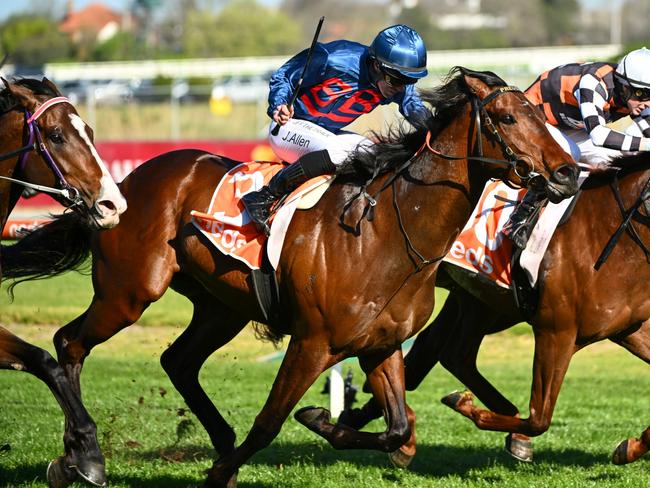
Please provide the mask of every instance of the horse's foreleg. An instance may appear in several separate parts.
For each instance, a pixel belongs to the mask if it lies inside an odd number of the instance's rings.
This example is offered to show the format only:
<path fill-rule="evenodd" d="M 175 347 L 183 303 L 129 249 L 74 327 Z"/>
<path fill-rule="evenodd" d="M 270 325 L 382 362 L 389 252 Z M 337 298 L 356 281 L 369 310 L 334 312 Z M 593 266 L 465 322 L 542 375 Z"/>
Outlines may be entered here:
<path fill-rule="evenodd" d="M 387 431 L 380 433 L 360 432 L 340 423 L 335 425 L 330 422 L 329 412 L 324 409 L 311 407 L 303 409 L 296 413 L 296 418 L 310 429 L 322 436 L 336 449 L 373 449 L 388 452 L 394 452 L 408 442 L 401 455 L 396 454 L 393 459 L 396 464 L 407 465 L 415 450 L 415 437 L 414 433 L 415 415 L 405 404 L 404 393 L 403 359 L 400 347 L 388 357 L 366 356 L 359 358 L 362 367 L 366 373 L 376 402 L 385 416 L 388 426 Z"/>
<path fill-rule="evenodd" d="M 457 395 L 454 405 L 449 405 L 472 420 L 479 429 L 508 432 L 530 436 L 540 435 L 548 430 L 557 398 L 572 356 L 575 351 L 575 336 L 571 334 L 563 336 L 554 332 L 536 331 L 535 342 L 535 354 L 533 366 L 533 380 L 530 403 L 530 418 L 523 419 L 513 416 L 503 415 L 475 407 L 472 402 L 470 394 Z"/>
<path fill-rule="evenodd" d="M 519 417 L 519 412 L 516 406 L 507 399 L 480 373 L 477 367 L 477 358 L 480 345 L 487 334 L 510 327 L 513 321 L 499 315 L 484 303 L 463 290 L 456 290 L 451 293 L 445 305 L 456 309 L 454 314 L 448 313 L 447 332 L 438 342 L 440 363 L 459 380 L 493 412 L 503 415 Z M 515 458 L 522 461 L 532 461 L 533 453 L 532 441 L 526 435 L 509 433 L 506 439 L 505 449 Z M 455 410 L 460 401 L 471 399 L 471 393 L 454 392 L 442 398 L 442 402 Z M 407 377 L 408 379 L 409 366 L 407 362 Z"/>
<path fill-rule="evenodd" d="M 80 395 L 79 379 L 84 360 L 88 355 L 93 347 L 109 339 L 121 330 L 135 323 L 150 304 L 160 298 L 168 288 L 176 266 L 174 251 L 167 247 L 161 246 L 166 252 L 148 252 L 144 249 L 134 248 L 140 241 L 129 236 L 122 236 L 112 230 L 110 234 L 102 234 L 99 243 L 99 249 L 92 249 L 95 260 L 92 271 L 94 294 L 92 302 L 86 312 L 57 331 L 54 341 L 59 361 Z M 132 243 L 129 249 L 126 243 Z"/>
<path fill-rule="evenodd" d="M 327 352 L 328 348 L 323 342 L 314 340 L 297 340 L 292 337 L 268 398 L 264 406 L 256 418 L 252 427 L 243 443 L 230 454 L 219 458 L 208 473 L 208 477 L 203 487 L 229 487 L 234 486 L 232 481 L 238 470 L 251 456 L 271 443 L 278 434 L 283 424 L 291 411 L 300 399 L 321 373 L 335 363 L 336 359 Z"/>
<path fill-rule="evenodd" d="M 58 330 L 53 338 L 59 362 L 64 369 L 78 394 L 81 395 L 80 376 L 84 361 L 95 346 L 108 340 L 120 331 L 136 322 L 150 302 L 140 302 L 118 292 L 114 294 L 104 295 L 102 299 L 95 295 L 87 311 Z"/>
<path fill-rule="evenodd" d="M 96 439 L 96 426 L 72 387 L 63 370 L 54 358 L 46 351 L 22 340 L 0 326 L 0 368 L 29 372 L 47 384 L 64 412 L 67 428 L 64 437 L 64 442 L 66 453 L 64 457 L 54 461 L 48 470 L 48 479 L 51 486 L 59 488 L 69 485 L 78 474 L 91 483 L 101 485 L 106 483 L 104 459 Z"/>
<path fill-rule="evenodd" d="M 442 351 L 448 340 L 453 337 L 459 311 L 456 297 L 452 292 L 445 302 L 440 312 L 432 322 L 416 336 L 415 340 L 410 350 L 404 359 L 405 369 L 405 386 L 407 391 L 414 391 L 439 360 Z M 359 430 L 373 420 L 383 416 L 383 410 L 373 396 L 364 406 L 344 411 L 339 418 L 338 422 Z M 364 385 L 364 391 L 369 391 L 369 384 Z"/>
<path fill-rule="evenodd" d="M 637 438 L 630 438 L 623 441 L 616 448 L 612 456 L 612 462 L 615 464 L 626 464 L 636 461 L 650 450 L 650 426 Z M 648 363 L 650 363 L 650 321 L 645 321 L 640 328 L 633 333 L 623 337 L 612 338 L 613 341 L 624 347 L 633 354 Z"/>
<path fill-rule="evenodd" d="M 190 296 L 194 306 L 193 317 L 188 327 L 161 356 L 161 364 L 175 387 L 206 430 L 218 455 L 223 456 L 233 451 L 235 447 L 235 433 L 205 393 L 199 382 L 199 371 L 206 359 L 215 351 L 232 340 L 247 324 L 248 319 L 239 316 L 219 303 L 213 296 L 205 292 Z"/>

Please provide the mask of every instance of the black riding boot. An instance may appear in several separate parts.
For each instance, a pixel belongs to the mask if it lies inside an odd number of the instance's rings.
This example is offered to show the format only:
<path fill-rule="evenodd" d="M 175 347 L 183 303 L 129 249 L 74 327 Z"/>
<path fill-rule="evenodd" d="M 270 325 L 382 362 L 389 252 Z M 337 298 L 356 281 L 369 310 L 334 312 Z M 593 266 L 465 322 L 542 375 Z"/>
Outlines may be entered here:
<path fill-rule="evenodd" d="M 505 236 L 509 237 L 518 248 L 523 249 L 525 248 L 534 222 L 532 218 L 541 206 L 541 203 L 544 199 L 544 195 L 533 191 L 528 190 L 524 195 L 521 202 L 516 206 L 509 219 L 503 227 L 502 232 Z"/>
<path fill-rule="evenodd" d="M 269 236 L 270 228 L 268 224 L 272 207 L 277 200 L 290 193 L 303 183 L 310 179 L 321 175 L 334 173 L 336 168 L 325 149 L 304 155 L 292 164 L 284 168 L 280 172 L 273 176 L 268 185 L 257 191 L 248 193 L 242 197 L 242 201 L 251 219 L 262 232 Z"/>

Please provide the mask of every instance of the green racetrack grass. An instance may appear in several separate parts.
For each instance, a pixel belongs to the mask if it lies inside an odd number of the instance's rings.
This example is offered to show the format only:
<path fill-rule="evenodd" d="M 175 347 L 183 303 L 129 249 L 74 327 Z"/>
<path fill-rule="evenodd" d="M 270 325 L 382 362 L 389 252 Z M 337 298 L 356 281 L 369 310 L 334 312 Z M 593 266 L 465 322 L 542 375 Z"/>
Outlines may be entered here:
<path fill-rule="evenodd" d="M 367 451 L 338 451 L 289 417 L 277 439 L 239 470 L 240 488 L 265 487 L 519 487 L 592 487 L 650 486 L 648 459 L 623 467 L 610 465 L 610 454 L 619 440 L 639 434 L 649 423 L 647 392 L 650 386 L 647 365 L 612 343 L 602 342 L 577 354 L 567 375 L 550 430 L 535 440 L 535 463 L 517 463 L 503 451 L 504 433 L 478 431 L 470 421 L 440 404 L 439 397 L 463 386 L 438 365 L 416 392 L 409 393 L 407 399 L 418 415 L 418 453 L 409 470 L 394 470 L 383 453 Z M 151 307 L 141 325 L 133 326 L 95 349 L 86 362 L 82 382 L 85 403 L 98 425 L 100 443 L 106 456 L 111 487 L 184 487 L 202 480 L 213 459 L 209 439 L 164 374 L 159 364 L 160 353 L 182 330 L 191 309 L 183 297 L 170 295 Z M 63 414 L 45 386 L 28 374 L 1 370 L 0 446 L 11 446 L 0 451 L 0 487 L 43 487 L 46 462 L 62 453 Z M 275 351 L 271 345 L 255 340 L 252 331 L 246 330 L 232 343 L 213 355 L 202 370 L 201 379 L 208 393 L 234 427 L 241 442 L 265 400 L 280 362 L 257 362 L 261 358 Z M 3 294 L 0 303 L 3 324 L 19 335 L 51 351 L 51 336 L 56 329 L 51 325 L 28 325 L 34 321 L 61 325 L 83 311 L 91 298 L 86 276 L 72 275 L 16 288 L 16 301 L 10 305 Z M 482 372 L 527 415 L 533 343 L 529 327 L 520 324 L 516 329 L 487 338 L 478 361 Z M 327 396 L 320 394 L 324 381 L 322 376 L 296 407 L 315 404 L 327 406 Z M 353 368 L 355 385 L 363 380 L 355 360 L 343 366 Z M 383 423 L 377 420 L 368 427 L 375 431 L 383 430 Z"/>

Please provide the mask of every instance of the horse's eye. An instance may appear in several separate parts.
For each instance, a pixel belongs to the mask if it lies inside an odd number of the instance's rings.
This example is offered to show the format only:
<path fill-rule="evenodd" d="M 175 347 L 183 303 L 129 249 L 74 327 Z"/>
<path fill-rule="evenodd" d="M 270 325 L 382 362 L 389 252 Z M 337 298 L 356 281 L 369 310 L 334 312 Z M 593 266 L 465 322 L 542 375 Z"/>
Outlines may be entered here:
<path fill-rule="evenodd" d="M 517 121 L 516 120 L 511 114 L 505 114 L 501 119 L 502 122 L 506 124 L 513 124 Z"/>
<path fill-rule="evenodd" d="M 63 137 L 60 131 L 56 130 L 52 132 L 51 132 L 48 137 L 53 143 L 58 144 L 62 144 L 64 141 Z"/>

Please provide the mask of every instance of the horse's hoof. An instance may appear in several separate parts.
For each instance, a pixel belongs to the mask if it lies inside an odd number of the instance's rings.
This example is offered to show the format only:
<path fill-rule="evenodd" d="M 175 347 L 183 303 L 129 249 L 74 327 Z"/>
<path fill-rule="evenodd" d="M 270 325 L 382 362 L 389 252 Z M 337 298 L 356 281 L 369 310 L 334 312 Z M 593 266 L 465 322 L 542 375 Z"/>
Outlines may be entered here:
<path fill-rule="evenodd" d="M 456 390 L 445 396 L 441 398 L 441 402 L 450 408 L 455 409 L 456 407 L 464 398 L 468 396 L 471 398 L 472 395 L 470 391 L 466 390 L 462 391 Z"/>
<path fill-rule="evenodd" d="M 65 467 L 64 458 L 60 457 L 50 462 L 47 468 L 46 475 L 49 488 L 65 488 L 74 482 L 77 477 L 77 472 L 73 469 L 66 466 Z"/>
<path fill-rule="evenodd" d="M 394 467 L 401 469 L 406 469 L 410 464 L 414 456 L 405 453 L 401 450 L 397 450 L 392 452 L 388 454 L 390 460 Z"/>
<path fill-rule="evenodd" d="M 511 456 L 520 461 L 525 462 L 532 462 L 533 458 L 533 446 L 532 442 L 528 437 L 510 433 L 505 439 L 505 449 Z"/>
<path fill-rule="evenodd" d="M 317 429 L 314 431 L 318 432 L 323 423 L 331 423 L 331 416 L 330 411 L 321 407 L 310 406 L 302 408 L 295 412 L 294 417 L 299 422 L 312 430 Z"/>
<path fill-rule="evenodd" d="M 626 439 L 620 443 L 615 449 L 612 455 L 612 463 L 616 465 L 624 465 L 630 463 L 630 461 L 628 458 L 628 448 L 630 439 Z"/>
<path fill-rule="evenodd" d="M 84 480 L 93 485 L 102 487 L 107 486 L 107 478 L 104 464 L 96 462 L 84 462 L 74 468 L 79 476 Z"/>

